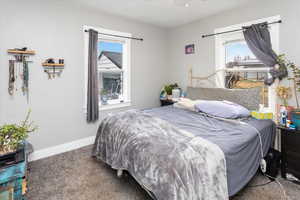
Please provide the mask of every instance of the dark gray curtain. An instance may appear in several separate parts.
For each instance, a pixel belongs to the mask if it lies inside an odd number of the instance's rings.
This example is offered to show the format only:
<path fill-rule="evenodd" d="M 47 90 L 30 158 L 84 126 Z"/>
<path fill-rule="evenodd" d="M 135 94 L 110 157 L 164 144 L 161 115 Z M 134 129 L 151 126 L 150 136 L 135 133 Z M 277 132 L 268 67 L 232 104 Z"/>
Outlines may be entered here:
<path fill-rule="evenodd" d="M 265 77 L 265 84 L 270 85 L 274 82 L 276 78 L 282 79 L 283 78 L 287 76 L 287 71 L 284 69 L 279 70 L 274 68 L 275 65 L 278 64 L 277 60 L 277 56 L 275 52 L 274 52 L 272 48 L 271 39 L 268 27 L 268 22 L 263 22 L 265 23 L 255 24 L 248 27 L 243 27 L 244 31 L 243 30 L 244 36 L 248 46 L 255 56 L 265 65 L 273 68 L 270 72 L 273 78 L 269 78 Z"/>
<path fill-rule="evenodd" d="M 98 120 L 99 116 L 99 97 L 98 82 L 97 61 L 97 56 L 98 48 L 97 50 L 98 42 L 98 32 L 94 30 L 90 29 L 89 32 L 89 39 L 88 60 L 88 76 L 87 107 L 87 121 L 90 122 L 94 122 Z"/>

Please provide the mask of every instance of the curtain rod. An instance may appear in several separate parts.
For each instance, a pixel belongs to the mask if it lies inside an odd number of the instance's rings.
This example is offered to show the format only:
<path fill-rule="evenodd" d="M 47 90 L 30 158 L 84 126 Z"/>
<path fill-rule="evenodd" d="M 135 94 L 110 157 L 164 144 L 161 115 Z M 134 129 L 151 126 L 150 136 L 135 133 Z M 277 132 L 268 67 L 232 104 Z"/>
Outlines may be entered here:
<path fill-rule="evenodd" d="M 118 35 L 104 33 L 98 32 L 98 34 L 103 35 L 115 37 L 123 38 L 137 40 L 142 41 L 145 39 L 142 38 L 130 37 Z M 85 32 L 89 32 L 89 30 L 84 30 Z"/>
<path fill-rule="evenodd" d="M 204 38 L 212 36 L 224 34 L 234 32 L 245 30 L 242 28 L 238 29 L 237 29 L 229 31 L 221 32 L 212 34 L 202 35 L 202 38 Z M 280 20 L 273 22 L 267 24 L 269 25 L 273 24 L 282 23 L 282 20 Z"/>

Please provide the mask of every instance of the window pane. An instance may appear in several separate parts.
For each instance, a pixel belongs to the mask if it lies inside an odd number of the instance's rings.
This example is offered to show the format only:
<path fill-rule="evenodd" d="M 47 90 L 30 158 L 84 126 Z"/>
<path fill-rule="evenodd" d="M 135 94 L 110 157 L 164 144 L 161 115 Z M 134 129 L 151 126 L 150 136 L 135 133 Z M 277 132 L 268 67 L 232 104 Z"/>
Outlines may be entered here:
<path fill-rule="evenodd" d="M 115 100 L 119 99 L 121 101 L 123 98 L 123 87 L 122 80 L 123 72 L 118 72 L 114 73 L 108 72 L 102 72 L 104 73 L 99 73 L 99 81 L 102 85 L 100 92 L 101 102 L 102 105 L 108 104 L 109 102 L 109 100 Z"/>
<path fill-rule="evenodd" d="M 232 42 L 225 44 L 225 53 L 226 57 L 225 59 L 226 63 L 226 67 L 242 66 L 249 67 L 262 67 L 264 66 L 253 54 L 249 48 L 245 41 L 238 41 L 236 42 Z"/>
<path fill-rule="evenodd" d="M 229 89 L 243 89 L 254 88 L 258 87 L 261 88 L 261 92 L 260 97 L 261 101 L 260 102 L 266 106 L 264 107 L 268 107 L 268 92 L 269 88 L 268 87 L 264 85 L 264 77 L 267 76 L 267 72 L 228 72 L 226 73 L 225 82 L 225 87 Z"/>
<path fill-rule="evenodd" d="M 245 41 L 234 41 L 224 44 L 225 52 L 225 56 L 226 68 L 256 68 L 267 67 L 257 59 L 251 51 Z M 261 104 L 264 104 L 267 108 L 268 104 L 268 87 L 264 87 L 264 77 L 268 76 L 267 72 L 255 71 L 247 72 L 243 72 L 227 72 L 225 79 L 225 87 L 230 89 L 237 88 L 242 89 L 260 87 L 261 89 Z"/>
<path fill-rule="evenodd" d="M 98 45 L 99 53 L 101 53 L 103 51 L 107 51 L 121 53 L 123 52 L 123 45 L 122 43 L 114 42 L 100 41 Z"/>
<path fill-rule="evenodd" d="M 123 101 L 123 73 L 123 45 L 121 42 L 99 41 L 98 48 L 99 52 L 98 61 L 99 83 L 100 93 L 101 104 L 103 105 L 112 103 L 118 103 Z"/>

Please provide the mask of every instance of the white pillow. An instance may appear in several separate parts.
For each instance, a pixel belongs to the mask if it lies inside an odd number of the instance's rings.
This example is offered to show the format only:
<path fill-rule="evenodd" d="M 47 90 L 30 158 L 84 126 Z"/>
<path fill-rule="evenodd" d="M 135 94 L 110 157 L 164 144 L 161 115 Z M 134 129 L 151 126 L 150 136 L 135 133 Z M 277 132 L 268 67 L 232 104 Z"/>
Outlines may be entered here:
<path fill-rule="evenodd" d="M 250 115 L 250 111 L 246 108 L 238 104 L 232 102 L 226 101 L 211 101 L 203 100 L 195 104 L 195 107 L 196 111 L 203 112 L 213 116 L 224 118 L 234 119 L 238 118 L 249 117 Z"/>
<path fill-rule="evenodd" d="M 178 102 L 172 105 L 174 106 L 174 107 L 188 110 L 195 111 L 196 111 L 195 109 L 195 105 L 199 102 L 198 100 L 194 101 L 190 99 L 186 98 L 180 98 Z"/>

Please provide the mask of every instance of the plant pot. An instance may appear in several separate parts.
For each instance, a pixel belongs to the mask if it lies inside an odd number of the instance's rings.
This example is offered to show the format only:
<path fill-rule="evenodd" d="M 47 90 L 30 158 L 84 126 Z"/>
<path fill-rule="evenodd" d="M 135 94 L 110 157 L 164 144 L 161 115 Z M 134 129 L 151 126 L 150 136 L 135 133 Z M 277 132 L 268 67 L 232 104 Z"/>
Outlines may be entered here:
<path fill-rule="evenodd" d="M 1 154 L 0 157 L 0 168 L 5 167 L 7 167 L 17 163 L 21 162 L 25 160 L 25 146 L 22 144 L 16 151 L 7 153 L 5 154 Z"/>
<path fill-rule="evenodd" d="M 170 100 L 172 100 L 172 95 L 167 95 L 167 99 Z"/>

